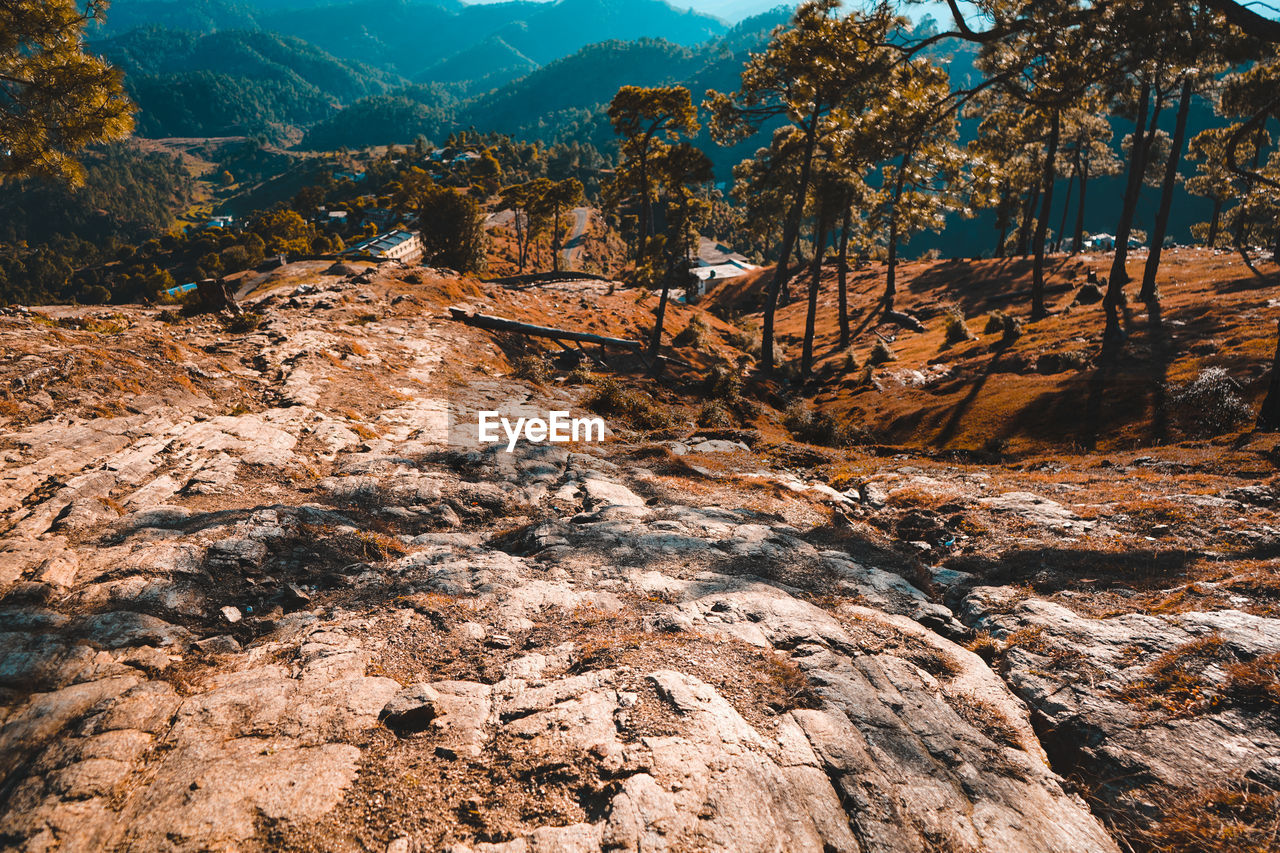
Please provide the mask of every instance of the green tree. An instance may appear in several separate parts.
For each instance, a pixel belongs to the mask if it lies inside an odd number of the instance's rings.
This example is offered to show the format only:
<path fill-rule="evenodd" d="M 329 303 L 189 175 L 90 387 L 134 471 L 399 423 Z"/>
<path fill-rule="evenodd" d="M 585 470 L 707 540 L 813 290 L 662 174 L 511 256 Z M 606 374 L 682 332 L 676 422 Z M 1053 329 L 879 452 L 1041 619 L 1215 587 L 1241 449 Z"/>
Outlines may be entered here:
<path fill-rule="evenodd" d="M 564 216 L 584 200 L 583 187 L 580 181 L 574 177 L 556 182 L 548 182 L 536 199 L 531 199 L 530 205 L 535 217 L 544 218 L 549 224 L 552 259 L 552 270 L 556 272 L 560 271 L 562 247 L 565 230 Z"/>
<path fill-rule="evenodd" d="M 741 75 L 740 88 L 732 95 L 709 91 L 704 106 L 710 111 L 712 136 L 720 144 L 735 144 L 757 133 L 763 125 L 781 120 L 796 126 L 798 134 L 798 170 L 788 198 L 777 264 L 765 296 L 761 366 L 767 373 L 774 368 L 774 322 L 779 296 L 785 286 L 809 195 L 814 159 L 821 138 L 833 129 L 832 116 L 838 111 L 859 115 L 885 93 L 885 84 L 899 54 L 886 44 L 890 34 L 900 29 L 905 20 L 893 15 L 887 4 L 879 4 L 869 11 L 840 16 L 840 0 L 809 0 L 799 6 L 789 28 L 777 30 L 765 51 L 751 55 Z"/>
<path fill-rule="evenodd" d="M 1238 124 L 1224 143 L 1225 166 L 1242 179 L 1246 189 L 1236 213 L 1235 242 L 1242 254 L 1247 254 L 1247 243 L 1271 244 L 1275 251 L 1273 258 L 1280 264 L 1280 152 L 1272 151 L 1266 159 L 1262 156 L 1272 143 L 1266 125 L 1280 116 L 1280 59 L 1272 57 L 1246 70 L 1229 76 L 1223 82 L 1220 110 L 1226 115 L 1247 118 Z M 1252 142 L 1252 157 L 1245 153 Z"/>
<path fill-rule="evenodd" d="M 628 194 L 634 196 L 639 205 L 637 258 L 644 258 L 648 249 L 648 239 L 654 235 L 652 160 L 681 137 L 694 135 L 700 128 L 688 89 L 678 86 L 648 88 L 635 86 L 623 86 L 609 104 L 607 113 L 615 133 L 622 138 L 621 157 L 614 189 L 615 204 Z"/>
<path fill-rule="evenodd" d="M 517 260 L 519 272 L 523 274 L 530 259 L 530 250 L 547 226 L 548 219 L 544 212 L 543 197 L 554 184 L 547 178 L 539 178 L 535 180 L 501 189 L 499 210 L 510 210 L 513 216 L 513 228 L 517 245 Z"/>
<path fill-rule="evenodd" d="M 101 18 L 107 7 L 105 0 L 91 0 L 83 13 L 72 0 L 6 0 L 0 3 L 0 180 L 7 176 L 42 175 L 81 183 L 84 171 L 75 158 L 86 146 L 128 136 L 133 127 L 133 106 L 123 91 L 119 73 L 101 59 L 84 51 L 84 29 L 89 21 Z"/>
<path fill-rule="evenodd" d="M 657 180 L 667 212 L 667 232 L 664 245 L 667 251 L 667 260 L 649 353 L 656 373 L 659 367 L 658 359 L 672 279 L 678 274 L 687 273 L 689 258 L 701 227 L 711 213 L 711 202 L 698 191 L 713 180 L 712 163 L 702 151 L 689 143 L 683 142 L 664 149 L 654 163 Z"/>
<path fill-rule="evenodd" d="M 1232 202 L 1237 200 L 1248 191 L 1243 178 L 1228 166 L 1227 144 L 1241 125 L 1237 123 L 1226 127 L 1205 129 L 1190 140 L 1187 159 L 1197 163 L 1196 174 L 1187 180 L 1186 187 L 1192 194 L 1208 198 L 1213 202 L 1211 221 L 1194 225 L 1192 230 L 1196 238 L 1206 246 L 1215 247 L 1219 244 L 1223 210 Z M 1251 134 L 1236 150 L 1236 154 L 1245 162 L 1252 160 L 1254 140 Z"/>
<path fill-rule="evenodd" d="M 302 255 L 310 252 L 313 230 L 296 211 L 281 208 L 260 214 L 249 221 L 247 228 L 263 240 L 267 251 L 272 254 L 283 253 L 294 255 Z"/>
<path fill-rule="evenodd" d="M 1067 212 L 1070 206 L 1072 188 L 1079 187 L 1071 254 L 1077 254 L 1081 248 L 1089 179 L 1117 175 L 1121 170 L 1121 164 L 1110 144 L 1113 134 L 1109 123 L 1091 104 L 1083 108 L 1072 111 L 1064 121 L 1062 161 L 1058 170 L 1072 181 L 1068 188 L 1067 204 L 1063 207 L 1063 218 L 1060 228 L 1060 241 L 1064 238 Z"/>
<path fill-rule="evenodd" d="M 447 187 L 432 185 L 424 189 L 418 203 L 419 221 L 425 257 L 430 263 L 450 268 L 462 273 L 471 273 L 483 270 L 485 255 L 484 212 L 474 198 Z"/>

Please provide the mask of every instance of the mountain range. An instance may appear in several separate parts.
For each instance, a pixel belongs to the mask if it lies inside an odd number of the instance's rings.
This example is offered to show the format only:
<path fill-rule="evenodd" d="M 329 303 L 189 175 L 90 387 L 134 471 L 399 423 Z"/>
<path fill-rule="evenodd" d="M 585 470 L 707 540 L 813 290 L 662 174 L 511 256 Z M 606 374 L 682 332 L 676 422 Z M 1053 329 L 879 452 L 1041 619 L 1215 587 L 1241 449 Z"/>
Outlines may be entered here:
<path fill-rule="evenodd" d="M 123 70 L 129 91 L 140 107 L 139 134 L 152 137 L 256 135 L 323 148 L 409 142 L 421 134 L 433 140 L 456 127 L 490 129 L 544 139 L 570 137 L 607 146 L 613 142 L 601 116 L 603 106 L 622 84 L 655 85 L 706 77 L 712 65 L 731 70 L 790 14 L 782 7 L 733 27 L 706 13 L 678 9 L 663 0 L 516 0 L 472 5 L 446 0 L 116 0 L 106 23 L 95 32 L 94 49 Z M 715 0 L 721 10 L 748 0 Z"/>

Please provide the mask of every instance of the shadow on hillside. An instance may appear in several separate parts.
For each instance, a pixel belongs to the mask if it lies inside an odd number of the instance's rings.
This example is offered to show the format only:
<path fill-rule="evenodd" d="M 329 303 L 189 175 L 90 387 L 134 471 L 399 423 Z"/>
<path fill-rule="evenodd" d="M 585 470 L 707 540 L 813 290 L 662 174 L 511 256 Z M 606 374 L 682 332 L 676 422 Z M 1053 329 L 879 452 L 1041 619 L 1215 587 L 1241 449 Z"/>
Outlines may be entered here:
<path fill-rule="evenodd" d="M 972 573 L 984 584 L 994 585 L 1030 584 L 1038 594 L 1045 595 L 1064 590 L 1085 588 L 1102 589 L 1163 589 L 1172 581 L 1183 578 L 1188 568 L 1201 558 L 1200 552 L 1186 549 L 1105 551 L 1062 546 L 1007 551 L 995 557 L 977 556 L 958 556 L 947 561 L 947 567 Z"/>
<path fill-rule="evenodd" d="M 1274 272 L 1266 273 L 1259 271 L 1253 275 L 1229 280 L 1219 284 L 1217 289 L 1223 293 L 1236 293 L 1280 287 L 1280 272 Z"/>
<path fill-rule="evenodd" d="M 1021 257 L 977 262 L 955 260 L 939 263 L 924 270 L 906 282 L 904 289 L 913 295 L 927 297 L 937 290 L 945 291 L 948 297 L 958 300 L 967 313 L 987 308 L 994 304 L 1030 298 L 1030 277 L 1033 271 L 1034 259 Z M 1065 292 L 1075 286 L 1067 283 L 1052 283 L 1052 279 L 1078 267 L 1080 262 L 1072 258 L 1059 257 L 1046 260 L 1046 272 L 1051 284 L 1047 289 L 1048 293 Z M 1014 289 L 1011 285 L 1025 283 L 1025 289 Z"/>
<path fill-rule="evenodd" d="M 963 399 L 959 401 L 951 411 L 946 423 L 938 434 L 937 444 L 942 447 L 947 446 L 954 438 L 965 416 L 969 411 L 994 372 L 1005 350 L 1001 349 L 995 352 L 980 375 L 974 381 Z"/>

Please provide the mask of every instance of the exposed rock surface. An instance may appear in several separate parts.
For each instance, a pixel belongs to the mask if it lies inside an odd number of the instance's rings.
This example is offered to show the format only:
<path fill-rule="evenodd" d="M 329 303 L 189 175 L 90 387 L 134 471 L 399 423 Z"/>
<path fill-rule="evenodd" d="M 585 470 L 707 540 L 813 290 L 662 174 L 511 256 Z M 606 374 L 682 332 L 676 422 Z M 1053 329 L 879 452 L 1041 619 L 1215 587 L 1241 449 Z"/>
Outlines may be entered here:
<path fill-rule="evenodd" d="M 1128 733 L 1133 712 L 1096 687 L 1046 676 L 1031 653 L 1010 652 L 1009 682 L 957 642 L 969 629 L 904 575 L 757 506 L 753 493 L 714 501 L 668 488 L 620 440 L 603 447 L 523 447 L 516 453 L 450 449 L 441 371 L 485 346 L 423 316 L 393 315 L 385 295 L 345 283 L 278 296 L 269 334 L 249 335 L 233 380 L 254 385 L 266 407 L 228 414 L 208 395 L 141 400 L 119 417 L 38 422 L 5 430 L 0 509 L 8 523 L 0 548 L 0 843 L 10 850 L 449 849 L 460 851 L 668 850 L 781 851 L 1118 851 L 1101 822 L 1051 767 L 1024 702 L 1064 731 L 1079 731 L 1093 762 L 1175 779 L 1193 755 L 1174 755 L 1173 739 L 1233 745 L 1229 770 L 1266 775 L 1277 741 L 1230 711 Z M 1134 642 L 1155 653 L 1212 630 L 1253 655 L 1274 645 L 1273 626 L 1242 614 L 1088 623 L 1035 599 L 1012 608 L 976 592 L 960 612 L 965 621 L 1000 636 L 1033 625 L 1054 642 L 1098 657 L 1106 679 L 1123 679 L 1122 650 Z M 841 491 L 785 472 L 759 471 L 750 483 L 770 483 L 808 505 L 855 515 L 913 489 L 943 485 L 908 471 Z M 1004 496 L 995 507 L 1076 531 L 1081 520 L 1057 503 Z M 738 458 L 748 447 L 728 440 L 688 440 L 672 456 Z M 325 319 L 349 301 L 390 318 L 368 328 Z M 530 399 L 527 388 L 484 379 L 470 385 L 485 399 Z M 978 500 L 984 485 L 965 483 L 955 500 Z M 358 403 L 377 409 L 361 419 L 345 411 Z"/>
<path fill-rule="evenodd" d="M 1280 620 L 1231 611 L 1167 615 L 1127 614 L 1098 619 L 1083 618 L 1063 606 L 1001 589 L 975 589 L 960 609 L 965 620 L 998 639 L 1020 639 L 1003 654 L 1008 686 L 1031 707 L 1060 768 L 1107 780 L 1103 795 L 1118 808 L 1139 816 L 1156 814 L 1161 792 L 1227 787 L 1250 782 L 1280 791 L 1280 735 L 1273 715 L 1259 710 L 1249 696 L 1231 692 L 1228 667 L 1280 653 Z"/>

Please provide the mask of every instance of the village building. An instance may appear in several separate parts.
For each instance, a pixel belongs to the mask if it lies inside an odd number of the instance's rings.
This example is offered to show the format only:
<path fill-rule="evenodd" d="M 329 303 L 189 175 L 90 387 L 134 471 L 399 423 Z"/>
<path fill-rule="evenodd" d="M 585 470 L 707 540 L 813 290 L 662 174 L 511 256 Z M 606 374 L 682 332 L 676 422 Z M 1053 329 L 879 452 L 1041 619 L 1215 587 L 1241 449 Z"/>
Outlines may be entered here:
<path fill-rule="evenodd" d="M 691 256 L 690 281 L 686 297 L 695 298 L 703 296 L 720 281 L 736 278 L 746 275 L 761 268 L 749 262 L 746 257 L 719 243 L 704 237 L 700 237 L 696 253 Z"/>
<path fill-rule="evenodd" d="M 399 260 L 407 263 L 419 259 L 423 253 L 423 245 L 418 233 L 402 230 L 394 230 L 357 243 L 343 254 L 367 256 L 380 259 Z"/>

